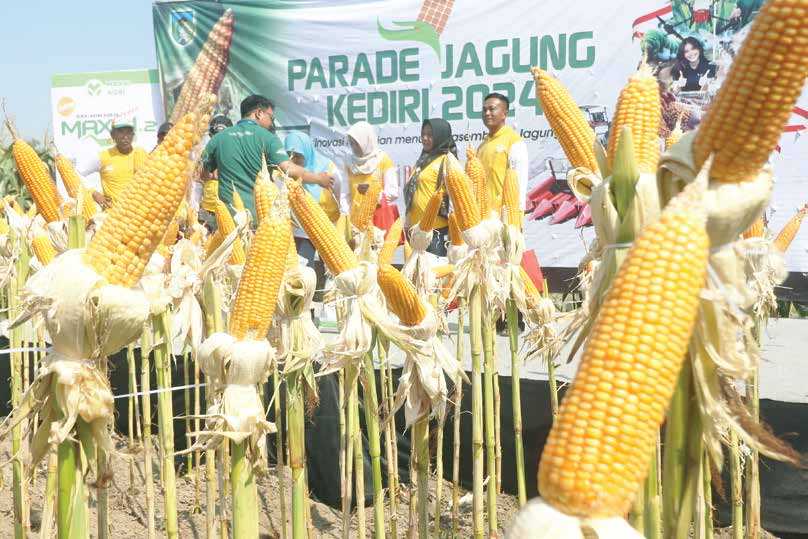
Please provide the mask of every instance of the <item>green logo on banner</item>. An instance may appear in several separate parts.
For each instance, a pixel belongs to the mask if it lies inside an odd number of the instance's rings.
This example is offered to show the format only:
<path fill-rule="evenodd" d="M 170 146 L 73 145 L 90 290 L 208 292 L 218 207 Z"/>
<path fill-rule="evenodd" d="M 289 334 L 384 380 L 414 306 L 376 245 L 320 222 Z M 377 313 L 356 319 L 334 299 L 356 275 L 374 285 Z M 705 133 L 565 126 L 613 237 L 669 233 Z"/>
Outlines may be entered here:
<path fill-rule="evenodd" d="M 170 34 L 173 41 L 180 47 L 184 47 L 191 44 L 196 34 L 196 23 L 195 12 L 189 8 L 178 8 L 171 11 L 170 16 Z"/>
<path fill-rule="evenodd" d="M 439 61 L 441 60 L 440 39 L 440 35 L 431 24 L 423 21 L 394 21 L 393 24 L 402 28 L 399 29 L 387 29 L 382 26 L 380 21 L 377 18 L 377 25 L 380 36 L 384 39 L 392 41 L 414 41 L 423 43 L 429 46 L 434 50 L 438 57 Z"/>
<path fill-rule="evenodd" d="M 87 91 L 90 96 L 100 96 L 103 88 L 103 83 L 96 79 L 90 79 L 86 84 Z"/>

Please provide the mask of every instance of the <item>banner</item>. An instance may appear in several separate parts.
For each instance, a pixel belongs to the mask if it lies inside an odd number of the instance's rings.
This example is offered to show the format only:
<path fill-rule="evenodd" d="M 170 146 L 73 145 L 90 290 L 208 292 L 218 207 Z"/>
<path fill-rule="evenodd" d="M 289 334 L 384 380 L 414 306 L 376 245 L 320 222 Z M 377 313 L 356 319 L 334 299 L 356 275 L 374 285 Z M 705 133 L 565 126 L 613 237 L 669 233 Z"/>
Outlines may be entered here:
<path fill-rule="evenodd" d="M 51 102 L 54 142 L 61 153 L 78 162 L 92 160 L 102 150 L 111 146 L 110 129 L 113 119 L 123 117 L 133 120 L 135 127 L 134 144 L 150 151 L 156 144 L 156 132 L 163 119 L 163 110 L 157 70 L 128 70 L 124 71 L 59 74 L 52 76 Z M 98 174 L 87 179 L 89 184 L 99 189 Z M 59 181 L 59 189 L 64 194 L 63 186 Z"/>
<path fill-rule="evenodd" d="M 663 97 L 664 137 L 680 120 L 686 130 L 695 128 L 714 95 L 763 0 L 621 0 L 613 2 L 548 0 L 539 4 L 529 0 L 403 0 L 397 1 L 333 0 L 222 2 L 196 0 L 181 2 L 156 2 L 153 10 L 160 75 L 166 109 L 171 111 L 196 60 L 195 78 L 205 75 L 211 84 L 193 80 L 193 88 L 210 87 L 219 92 L 218 112 L 238 120 L 240 99 L 257 92 L 274 100 L 279 135 L 296 128 L 310 133 L 320 151 L 340 164 L 350 150 L 344 135 L 350 125 L 364 119 L 375 126 L 381 146 L 397 165 L 403 182 L 420 151 L 420 128 L 422 120 L 438 116 L 450 121 L 459 149 L 479 146 L 486 133 L 481 118 L 482 100 L 490 91 L 504 94 L 512 103 L 508 121 L 527 142 L 530 159 L 530 187 L 542 182 L 558 194 L 542 218 L 526 222 L 526 240 L 545 267 L 576 267 L 593 235 L 584 207 L 575 205 L 564 180 L 569 165 L 536 99 L 530 66 L 540 66 L 559 78 L 571 92 L 601 141 L 606 142 L 617 96 L 644 56 L 659 80 Z M 808 109 L 808 96 L 804 95 L 771 161 L 778 179 L 769 215 L 775 233 L 807 198 L 799 182 L 806 177 L 805 144 L 799 137 L 808 122 L 800 112 Z M 808 271 L 808 230 L 802 230 L 786 260 L 791 271 Z"/>

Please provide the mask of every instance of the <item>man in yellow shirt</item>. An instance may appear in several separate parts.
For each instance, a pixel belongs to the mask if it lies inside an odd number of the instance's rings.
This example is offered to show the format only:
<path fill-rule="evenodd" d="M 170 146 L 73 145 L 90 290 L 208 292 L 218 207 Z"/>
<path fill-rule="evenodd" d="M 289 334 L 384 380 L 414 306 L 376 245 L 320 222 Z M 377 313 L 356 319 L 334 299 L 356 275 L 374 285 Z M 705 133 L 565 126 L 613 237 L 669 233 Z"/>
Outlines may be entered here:
<path fill-rule="evenodd" d="M 110 135 L 114 143 L 113 147 L 103 150 L 95 161 L 88 164 L 79 171 L 83 176 L 96 172 L 100 174 L 102 192 L 93 192 L 93 199 L 104 208 L 112 206 L 120 196 L 125 188 L 134 177 L 136 171 L 142 166 L 146 159 L 147 153 L 144 149 L 133 145 L 134 133 L 134 123 L 127 119 L 115 119 L 112 124 Z"/>
<path fill-rule="evenodd" d="M 510 104 L 507 97 L 498 93 L 491 93 L 484 99 L 482 115 L 483 122 L 489 132 L 477 151 L 478 156 L 481 161 L 486 172 L 488 191 L 488 198 L 493 208 L 499 210 L 502 204 L 502 192 L 506 172 L 509 168 L 515 170 L 519 181 L 520 201 L 524 210 L 527 189 L 529 161 L 527 147 L 524 141 L 516 131 L 506 124 Z"/>

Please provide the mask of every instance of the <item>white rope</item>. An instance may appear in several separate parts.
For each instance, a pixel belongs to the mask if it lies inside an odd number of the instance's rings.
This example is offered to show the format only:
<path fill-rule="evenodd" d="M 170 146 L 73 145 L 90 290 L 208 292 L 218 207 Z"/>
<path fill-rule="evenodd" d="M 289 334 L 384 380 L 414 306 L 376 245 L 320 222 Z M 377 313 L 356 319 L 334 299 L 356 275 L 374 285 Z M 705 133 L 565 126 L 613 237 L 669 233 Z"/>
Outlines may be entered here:
<path fill-rule="evenodd" d="M 180 386 L 176 386 L 169 388 L 163 388 L 159 389 L 151 390 L 147 392 L 137 392 L 114 396 L 113 398 L 117 400 L 118 399 L 131 397 L 138 396 L 142 396 L 146 394 L 153 394 L 176 391 L 179 390 L 207 386 L 207 383 L 201 383 L 199 384 L 192 384 Z"/>

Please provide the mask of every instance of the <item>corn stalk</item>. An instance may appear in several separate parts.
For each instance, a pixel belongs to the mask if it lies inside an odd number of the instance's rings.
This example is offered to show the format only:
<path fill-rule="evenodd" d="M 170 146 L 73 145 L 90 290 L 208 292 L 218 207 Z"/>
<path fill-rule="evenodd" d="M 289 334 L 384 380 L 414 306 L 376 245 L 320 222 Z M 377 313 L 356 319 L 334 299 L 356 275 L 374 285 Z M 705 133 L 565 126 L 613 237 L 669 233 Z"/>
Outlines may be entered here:
<path fill-rule="evenodd" d="M 371 352 L 364 355 L 363 384 L 363 394 L 366 424 L 369 443 L 369 451 L 371 459 L 372 469 L 374 520 L 374 539 L 381 539 L 385 537 L 384 513 L 384 496 L 382 486 L 381 463 L 380 432 L 378 401 L 375 379 L 375 372 Z"/>
<path fill-rule="evenodd" d="M 385 446 L 387 465 L 388 488 L 390 500 L 390 533 L 393 538 L 398 538 L 398 517 L 397 513 L 398 503 L 398 479 L 397 460 L 394 454 L 394 446 L 396 434 L 394 414 L 387 412 L 387 423 L 384 430 Z M 387 360 L 387 344 L 380 335 L 377 341 L 380 366 L 379 370 L 383 404 L 383 408 L 388 411 L 393 409 L 392 376 Z M 388 385 L 388 378 L 391 383 Z"/>
<path fill-rule="evenodd" d="M 217 482 L 215 450 L 209 449 L 205 451 L 206 477 L 206 537 L 215 537 L 216 531 L 216 515 L 220 515 L 220 521 L 224 521 L 222 505 L 217 505 L 218 486 Z M 208 275 L 203 284 L 203 312 L 205 320 L 206 335 L 224 331 L 224 323 L 221 312 L 221 298 L 219 289 L 216 285 L 212 275 Z M 206 403 L 209 408 L 212 403 L 212 395 L 210 391 L 206 391 Z"/>
<path fill-rule="evenodd" d="M 142 435 L 147 515 L 147 539 L 154 539 L 156 535 L 155 530 L 155 501 L 152 454 L 153 450 L 151 430 L 152 425 L 150 395 L 151 388 L 150 373 L 151 332 L 144 330 L 141 342 L 141 379 L 143 422 L 143 431 Z"/>
<path fill-rule="evenodd" d="M 429 537 L 428 507 L 429 489 L 429 416 L 425 415 L 415 423 L 413 430 L 415 445 L 413 449 L 413 453 L 417 469 L 417 502 L 418 524 L 418 537 Z"/>
<path fill-rule="evenodd" d="M 174 443 L 173 414 L 171 396 L 171 389 L 172 385 L 170 368 L 171 356 L 171 335 L 168 309 L 152 317 L 152 329 L 155 345 L 154 349 L 155 365 L 158 390 L 158 417 L 162 463 L 166 536 L 170 539 L 178 537 L 176 482 L 174 463 Z"/>
<path fill-rule="evenodd" d="M 460 449 L 460 417 L 462 398 L 462 379 L 458 377 L 454 380 L 455 390 L 453 417 L 453 456 L 452 479 L 452 535 L 457 537 L 459 522 L 459 501 Z M 464 356 L 464 344 L 465 326 L 464 322 L 465 316 L 464 300 L 459 297 L 457 310 L 458 314 L 458 321 L 456 339 L 456 360 L 461 366 Z"/>
<path fill-rule="evenodd" d="M 490 316 L 485 315 L 482 324 L 482 333 L 484 360 L 485 361 L 483 382 L 484 386 L 485 428 L 486 458 L 487 463 L 486 468 L 488 475 L 487 498 L 488 527 L 489 537 L 496 537 L 498 533 L 496 509 L 497 505 L 497 480 L 495 406 L 494 399 L 494 374 L 495 370 L 494 343 L 494 322 Z"/>
<path fill-rule="evenodd" d="M 526 490 L 524 470 L 524 451 L 522 433 L 521 404 L 521 390 L 520 361 L 518 355 L 518 317 L 516 303 L 510 298 L 507 303 L 507 311 L 506 315 L 508 328 L 511 357 L 512 401 L 514 427 L 515 459 L 517 478 L 517 491 L 519 506 L 523 506 L 526 502 Z"/>
<path fill-rule="evenodd" d="M 472 433 L 473 463 L 473 535 L 475 539 L 482 539 L 484 535 L 483 490 L 483 404 L 481 364 L 482 346 L 482 326 L 483 322 L 482 307 L 482 292 L 478 286 L 474 286 L 470 295 L 470 337 L 472 361 L 472 420 L 473 424 Z"/>

